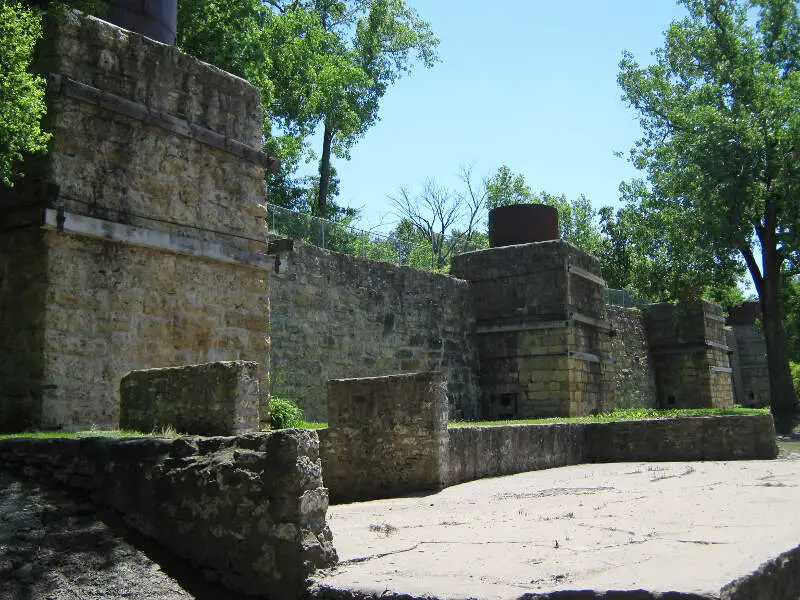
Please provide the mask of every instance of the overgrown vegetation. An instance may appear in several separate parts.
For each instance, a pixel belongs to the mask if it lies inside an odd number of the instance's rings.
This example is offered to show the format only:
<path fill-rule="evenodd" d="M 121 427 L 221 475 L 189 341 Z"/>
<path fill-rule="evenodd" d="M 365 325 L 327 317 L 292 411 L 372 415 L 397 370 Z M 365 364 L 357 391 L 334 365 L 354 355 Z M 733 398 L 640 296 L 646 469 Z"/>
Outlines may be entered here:
<path fill-rule="evenodd" d="M 293 401 L 285 398 L 272 396 L 269 401 L 270 413 L 270 424 L 272 429 L 302 428 L 305 422 L 303 410 Z"/>
<path fill-rule="evenodd" d="M 727 409 L 713 409 L 709 408 L 697 409 L 665 409 L 639 408 L 618 409 L 608 413 L 578 417 L 566 417 L 530 419 L 479 421 L 453 421 L 449 423 L 449 427 L 515 425 L 528 424 L 577 423 L 591 423 L 625 421 L 649 419 L 664 419 L 684 417 L 698 417 L 709 416 L 769 414 L 768 408 L 759 409 L 738 407 Z"/>

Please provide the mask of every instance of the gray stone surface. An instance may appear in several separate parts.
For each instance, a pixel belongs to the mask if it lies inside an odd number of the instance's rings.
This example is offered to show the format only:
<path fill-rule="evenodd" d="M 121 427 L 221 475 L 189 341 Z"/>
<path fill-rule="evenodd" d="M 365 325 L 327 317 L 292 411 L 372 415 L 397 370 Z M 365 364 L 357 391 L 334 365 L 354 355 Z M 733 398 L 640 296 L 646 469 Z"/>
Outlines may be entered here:
<path fill-rule="evenodd" d="M 373 378 L 333 380 L 328 383 L 328 428 L 320 431 L 320 449 L 325 483 L 330 490 L 332 502 L 391 497 L 424 490 L 439 489 L 443 485 L 449 457 L 448 450 L 446 381 L 439 373 L 415 373 Z"/>
<path fill-rule="evenodd" d="M 652 359 L 659 408 L 702 408 L 706 407 L 725 408 L 733 405 L 733 389 L 726 334 L 721 306 L 707 301 L 679 304 L 663 303 L 643 306 L 650 352 Z"/>
<path fill-rule="evenodd" d="M 334 565 L 336 557 L 326 520 L 327 490 L 323 488 L 316 433 L 307 431 L 286 430 L 233 437 L 159 439 L 155 438 L 110 439 L 106 438 L 0 439 L 0 468 L 41 477 L 90 493 L 95 502 L 119 512 L 131 527 L 156 541 L 180 557 L 200 566 L 205 574 L 237 592 L 289 600 L 301 594 L 313 569 Z"/>
<path fill-rule="evenodd" d="M 276 394 L 297 400 L 310 419 L 327 420 L 325 403 L 327 381 L 331 379 L 369 377 L 420 371 L 441 371 L 447 380 L 451 416 L 476 419 L 478 395 L 477 364 L 473 334 L 474 322 L 471 291 L 467 282 L 447 276 L 341 254 L 296 241 L 294 251 L 281 254 L 279 272 L 270 273 L 271 335 L 271 370 Z"/>
<path fill-rule="evenodd" d="M 7 600 L 108 600 L 127 599 L 189 600 L 196 597 L 188 592 L 153 559 L 131 542 L 127 531 L 117 523 L 110 525 L 98 513 L 98 508 L 84 498 L 66 493 L 49 485 L 19 477 L 0 471 L 0 598 Z"/>
<path fill-rule="evenodd" d="M 657 404 L 654 375 L 645 326 L 644 314 L 639 310 L 606 305 L 606 315 L 611 328 L 609 357 L 616 362 L 614 373 L 615 399 L 615 408 L 655 408 Z"/>
<path fill-rule="evenodd" d="M 239 361 L 230 361 L 180 367 L 134 371 L 122 378 L 120 385 L 120 428 L 149 433 L 169 426 L 183 434 L 210 436 L 235 435 L 259 430 L 260 424 L 259 409 L 259 365 L 253 362 Z"/>
<path fill-rule="evenodd" d="M 630 463 L 572 466 L 462 484 L 431 495 L 333 506 L 328 518 L 335 536 L 341 562 L 337 568 L 316 577 L 312 597 L 337 599 L 358 598 L 514 599 L 523 598 L 634 600 L 664 599 L 795 600 L 800 594 L 796 564 L 800 542 L 800 472 L 797 454 L 791 459 L 734 462 Z"/>

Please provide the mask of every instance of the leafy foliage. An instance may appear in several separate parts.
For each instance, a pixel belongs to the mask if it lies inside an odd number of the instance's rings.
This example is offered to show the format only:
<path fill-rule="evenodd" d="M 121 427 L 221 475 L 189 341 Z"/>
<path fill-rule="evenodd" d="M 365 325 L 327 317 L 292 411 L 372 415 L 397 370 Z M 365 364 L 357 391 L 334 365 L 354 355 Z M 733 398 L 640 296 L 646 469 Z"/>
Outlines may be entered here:
<path fill-rule="evenodd" d="M 271 397 L 269 401 L 270 415 L 270 424 L 272 429 L 277 429 L 298 428 L 303 426 L 304 420 L 304 415 L 302 409 L 294 402 L 288 399 L 277 397 Z"/>
<path fill-rule="evenodd" d="M 12 186 L 15 175 L 15 163 L 23 159 L 23 153 L 45 152 L 50 136 L 40 128 L 41 119 L 45 112 L 43 78 L 31 74 L 29 70 L 35 43 L 42 33 L 41 20 L 37 10 L 25 7 L 19 2 L 8 0 L 0 0 L 0 181 L 7 186 Z"/>
<path fill-rule="evenodd" d="M 631 152 L 632 162 L 647 173 L 648 183 L 631 186 L 629 195 L 652 229 L 659 228 L 655 249 L 664 254 L 657 262 L 662 265 L 692 265 L 688 272 L 700 278 L 710 275 L 730 278 L 739 260 L 746 264 L 762 303 L 771 383 L 771 407 L 776 414 L 787 414 L 797 406 L 791 383 L 785 335 L 781 324 L 780 289 L 783 271 L 796 272 L 800 255 L 800 203 L 796 202 L 800 179 L 800 71 L 800 20 L 797 3 L 791 0 L 681 0 L 689 16 L 672 24 L 666 32 L 664 47 L 656 51 L 653 65 L 642 68 L 629 52 L 623 55 L 618 79 L 628 103 L 638 111 L 644 135 Z M 762 254 L 762 265 L 757 263 L 755 248 Z M 675 273 L 665 274 L 675 281 Z"/>

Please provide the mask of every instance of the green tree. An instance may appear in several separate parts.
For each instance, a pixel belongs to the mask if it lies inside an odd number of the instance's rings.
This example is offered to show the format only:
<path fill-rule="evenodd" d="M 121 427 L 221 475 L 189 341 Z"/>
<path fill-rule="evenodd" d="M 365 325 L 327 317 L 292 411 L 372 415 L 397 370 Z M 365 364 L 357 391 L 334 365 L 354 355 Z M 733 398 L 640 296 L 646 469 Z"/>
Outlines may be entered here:
<path fill-rule="evenodd" d="M 502 206 L 517 204 L 527 204 L 534 201 L 534 196 L 530 188 L 526 183 L 523 175 L 513 173 L 508 166 L 502 165 L 486 182 L 486 203 L 489 210 Z"/>
<path fill-rule="evenodd" d="M 601 210 L 601 227 L 605 235 L 605 246 L 601 254 L 604 274 L 608 273 L 609 286 L 631 288 L 652 301 L 690 300 L 702 297 L 720 302 L 725 305 L 734 304 L 741 296 L 737 284 L 743 273 L 743 266 L 733 255 L 718 255 L 714 248 L 700 243 L 699 223 L 693 215 L 676 206 L 659 202 L 644 182 L 637 180 L 621 185 L 622 200 L 627 203 L 614 214 L 610 206 Z"/>
<path fill-rule="evenodd" d="M 273 113 L 287 133 L 304 137 L 322 126 L 322 143 L 319 165 L 319 182 L 316 205 L 323 210 L 328 201 L 332 156 L 348 158 L 350 149 L 378 119 L 380 102 L 390 85 L 404 74 L 410 72 L 416 60 L 430 68 L 437 60 L 436 49 L 438 42 L 430 28 L 404 0 L 272 0 L 268 3 L 278 12 L 272 28 L 271 57 L 276 96 Z"/>
<path fill-rule="evenodd" d="M 582 194 L 578 197 L 570 200 L 563 194 L 558 196 L 542 191 L 534 196 L 533 202 L 555 207 L 558 212 L 559 234 L 562 239 L 596 256 L 601 256 L 604 245 L 603 237 L 598 224 L 598 213 L 592 206 L 590 201 Z"/>
<path fill-rule="evenodd" d="M 0 0 L 0 181 L 7 186 L 13 186 L 15 176 L 21 175 L 16 165 L 23 157 L 24 153 L 45 152 L 50 136 L 40 128 L 41 119 L 46 110 L 42 78 L 31 74 L 30 69 L 35 44 L 42 32 L 41 19 L 37 10 L 25 7 L 18 1 Z"/>
<path fill-rule="evenodd" d="M 47 14 L 54 18 L 59 18 L 60 13 L 69 8 L 78 8 L 87 12 L 100 12 L 106 4 L 99 0 L 76 0 L 57 2 L 0 0 L 0 183 L 13 188 L 15 178 L 23 176 L 20 164 L 25 154 L 45 152 L 51 136 L 41 128 L 41 120 L 46 112 L 44 84 L 44 79 L 31 71 L 35 45 L 42 35 L 42 16 Z"/>
<path fill-rule="evenodd" d="M 800 203 L 797 195 L 800 178 L 800 76 L 800 22 L 796 0 L 681 0 L 689 16 L 671 24 L 651 66 L 642 68 L 630 53 L 624 53 L 618 79 L 628 103 L 638 111 L 644 135 L 632 151 L 633 164 L 646 171 L 649 182 L 648 199 L 656 211 L 669 211 L 675 222 L 663 224 L 673 229 L 675 223 L 685 224 L 683 249 L 710 249 L 718 261 L 738 254 L 748 267 L 762 306 L 771 388 L 771 410 L 784 428 L 797 403 L 789 368 L 786 332 L 783 327 L 780 297 L 783 270 L 797 270 L 800 227 Z M 675 261 L 680 259 L 679 249 L 673 248 Z"/>

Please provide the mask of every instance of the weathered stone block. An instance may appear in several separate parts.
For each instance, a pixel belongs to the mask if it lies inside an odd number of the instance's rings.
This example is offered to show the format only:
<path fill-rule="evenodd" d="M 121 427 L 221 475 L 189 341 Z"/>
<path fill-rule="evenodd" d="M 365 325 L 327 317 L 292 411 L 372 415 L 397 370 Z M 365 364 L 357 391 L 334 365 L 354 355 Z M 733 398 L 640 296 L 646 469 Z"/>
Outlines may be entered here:
<path fill-rule="evenodd" d="M 230 361 L 178 367 L 133 371 L 121 379 L 120 387 L 121 404 L 120 411 L 120 428 L 148 432 L 169 426 L 182 433 L 197 435 L 234 435 L 259 430 L 259 366 L 256 362 Z"/>
<path fill-rule="evenodd" d="M 332 500 L 339 502 L 396 496 L 421 490 L 442 488 L 447 456 L 447 413 L 446 382 L 440 373 L 415 373 L 381 377 L 330 381 L 328 385 L 328 429 L 320 431 L 321 453 L 325 482 L 331 493 Z"/>

